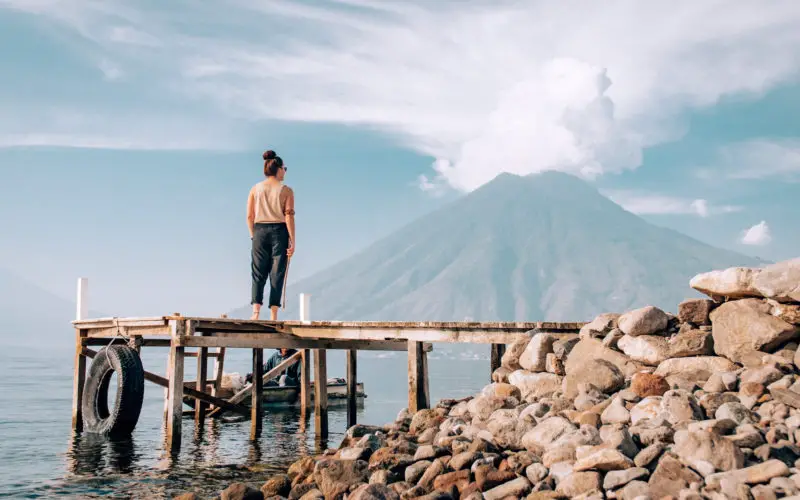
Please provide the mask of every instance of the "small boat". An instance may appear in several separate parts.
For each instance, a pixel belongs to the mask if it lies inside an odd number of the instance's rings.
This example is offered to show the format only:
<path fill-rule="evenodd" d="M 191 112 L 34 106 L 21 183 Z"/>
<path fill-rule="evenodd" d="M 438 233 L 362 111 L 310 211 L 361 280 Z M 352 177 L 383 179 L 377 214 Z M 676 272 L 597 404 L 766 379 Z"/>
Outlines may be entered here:
<path fill-rule="evenodd" d="M 283 407 L 300 406 L 299 396 L 301 391 L 299 386 L 282 386 L 269 385 L 262 388 L 262 406 L 268 407 L 285 406 Z M 328 408 L 346 407 L 347 401 L 347 384 L 344 378 L 328 378 L 327 384 Z M 363 382 L 356 382 L 356 407 L 363 407 L 366 396 Z M 217 396 L 224 399 L 229 399 L 237 392 L 228 387 L 222 387 Z M 194 398 L 184 396 L 184 403 L 189 406 L 194 407 Z M 184 387 L 194 388 L 196 384 L 194 381 L 184 381 Z M 315 395 L 313 380 L 311 385 L 310 398 L 313 403 Z M 247 397 L 241 404 L 245 406 L 249 406 L 251 398 Z M 212 386 L 210 383 L 207 387 L 207 392 L 211 391 Z"/>

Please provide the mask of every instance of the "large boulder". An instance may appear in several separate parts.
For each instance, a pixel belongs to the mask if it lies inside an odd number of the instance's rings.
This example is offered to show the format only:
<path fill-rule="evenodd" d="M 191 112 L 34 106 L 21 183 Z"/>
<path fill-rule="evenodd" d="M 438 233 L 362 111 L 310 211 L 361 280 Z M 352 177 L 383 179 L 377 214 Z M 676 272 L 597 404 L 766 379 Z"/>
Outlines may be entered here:
<path fill-rule="evenodd" d="M 693 277 L 690 281 L 690 287 L 714 298 L 719 298 L 723 297 L 734 298 L 756 297 L 761 296 L 753 286 L 753 278 L 757 271 L 755 269 L 743 267 L 732 267 L 724 270 L 715 270 L 699 274 Z"/>
<path fill-rule="evenodd" d="M 754 276 L 752 282 L 753 287 L 762 297 L 773 299 L 779 302 L 800 302 L 800 257 L 789 260 L 780 262 L 766 266 L 759 270 Z"/>
<path fill-rule="evenodd" d="M 604 346 L 600 340 L 589 338 L 583 338 L 575 345 L 568 355 L 565 367 L 565 371 L 567 375 L 581 369 L 589 360 L 596 359 L 602 359 L 607 361 L 616 366 L 623 374 L 626 378 L 631 376 L 640 370 L 641 366 L 639 363 L 632 361 L 629 357 L 622 353 Z"/>
<path fill-rule="evenodd" d="M 650 335 L 658 333 L 666 329 L 669 321 L 669 317 L 665 312 L 658 308 L 653 306 L 646 306 L 628 312 L 622 315 L 618 320 L 619 329 L 627 335 L 631 336 Z"/>
<path fill-rule="evenodd" d="M 603 393 L 610 394 L 619 390 L 624 386 L 625 380 L 624 374 L 612 363 L 604 359 L 590 359 L 580 366 L 574 368 L 568 373 L 564 379 L 563 388 L 564 396 L 568 398 L 573 398 L 579 394 L 579 385 L 590 383 Z"/>
<path fill-rule="evenodd" d="M 785 342 L 797 336 L 800 331 L 797 326 L 790 324 L 771 314 L 771 306 L 763 300 L 751 298 L 727 302 L 716 308 L 711 314 L 714 349 L 716 353 L 734 361 L 741 362 L 747 354 L 753 351 L 762 351 L 769 352 Z"/>
<path fill-rule="evenodd" d="M 544 372 L 546 367 L 546 358 L 547 354 L 552 352 L 553 343 L 557 339 L 549 333 L 542 332 L 537 334 L 530 340 L 525 349 L 519 358 L 519 363 L 523 369 L 533 372 Z"/>
<path fill-rule="evenodd" d="M 526 401 L 532 402 L 533 400 L 560 390 L 562 383 L 562 377 L 551 373 L 539 372 L 535 373 L 525 370 L 516 370 L 509 375 L 509 383 L 516 387 L 520 390 L 522 398 Z"/>

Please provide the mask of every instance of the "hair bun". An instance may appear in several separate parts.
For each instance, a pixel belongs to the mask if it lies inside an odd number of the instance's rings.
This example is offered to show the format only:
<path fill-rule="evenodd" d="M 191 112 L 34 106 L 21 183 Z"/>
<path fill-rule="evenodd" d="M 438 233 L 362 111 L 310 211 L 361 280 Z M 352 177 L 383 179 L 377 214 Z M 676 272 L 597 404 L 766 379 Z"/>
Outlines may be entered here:
<path fill-rule="evenodd" d="M 277 155 L 276 154 L 273 150 L 268 150 L 262 154 L 264 160 L 268 160 L 276 158 Z"/>

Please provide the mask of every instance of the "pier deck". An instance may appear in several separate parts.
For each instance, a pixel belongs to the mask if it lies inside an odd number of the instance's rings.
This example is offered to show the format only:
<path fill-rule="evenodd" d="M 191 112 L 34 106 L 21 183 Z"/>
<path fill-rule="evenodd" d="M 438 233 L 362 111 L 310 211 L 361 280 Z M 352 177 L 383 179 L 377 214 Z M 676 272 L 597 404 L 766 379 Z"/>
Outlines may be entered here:
<path fill-rule="evenodd" d="M 201 426 L 204 419 L 226 411 L 249 415 L 251 419 L 251 440 L 260 436 L 263 411 L 261 401 L 263 384 L 293 362 L 300 362 L 301 371 L 300 392 L 301 418 L 306 419 L 310 410 L 311 352 L 313 356 L 314 380 L 327 380 L 326 350 L 347 350 L 348 426 L 355 424 L 357 350 L 406 351 L 408 355 L 408 407 L 411 412 L 430 407 L 428 383 L 427 354 L 435 343 L 475 343 L 491 345 L 490 373 L 498 367 L 506 345 L 537 331 L 560 333 L 577 333 L 584 323 L 530 322 L 363 322 L 242 320 L 229 318 L 185 317 L 179 314 L 138 318 L 82 318 L 72 322 L 76 332 L 75 367 L 73 401 L 73 427 L 80 432 L 83 424 L 81 406 L 86 374 L 86 360 L 98 354 L 92 347 L 105 346 L 112 342 L 125 343 L 139 350 L 144 347 L 169 347 L 166 377 L 147 371 L 144 379 L 165 387 L 165 413 L 168 449 L 175 452 L 180 448 L 182 408 L 185 396 L 195 399 L 195 421 Z M 207 391 L 209 385 L 218 390 L 221 382 L 225 350 L 232 348 L 251 348 L 253 356 L 253 383 L 228 401 L 215 396 L 215 390 Z M 314 383 L 315 434 L 324 440 L 328 433 L 326 384 Z M 300 352 L 268 373 L 263 373 L 263 349 L 291 348 Z M 183 377 L 186 357 L 197 357 L 197 388 L 185 387 Z M 207 363 L 210 358 L 215 360 L 213 377 L 209 380 Z M 250 408 L 238 404 L 250 397 Z"/>

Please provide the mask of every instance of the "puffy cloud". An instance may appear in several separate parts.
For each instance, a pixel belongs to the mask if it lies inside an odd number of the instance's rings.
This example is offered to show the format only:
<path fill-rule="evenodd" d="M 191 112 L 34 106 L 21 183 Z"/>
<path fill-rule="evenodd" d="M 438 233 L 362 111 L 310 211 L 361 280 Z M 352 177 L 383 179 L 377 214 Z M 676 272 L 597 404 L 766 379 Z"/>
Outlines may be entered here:
<path fill-rule="evenodd" d="M 740 242 L 746 245 L 763 246 L 769 244 L 772 240 L 771 230 L 766 222 L 762 220 L 761 222 L 743 231 Z"/>
<path fill-rule="evenodd" d="M 646 147 L 679 137 L 684 131 L 686 110 L 715 105 L 724 95 L 755 96 L 796 77 L 800 62 L 784 54 L 800 52 L 800 10 L 794 0 L 775 0 L 768 9 L 747 0 L 578 2 L 487 0 L 463 2 L 340 0 L 317 6 L 280 0 L 253 2 L 230 0 L 200 6 L 181 2 L 156 4 L 160 11 L 142 11 L 116 1 L 0 0 L 0 4 L 52 17 L 72 27 L 127 69 L 147 71 L 154 87 L 160 84 L 180 98 L 238 117 L 347 124 L 376 129 L 393 137 L 397 143 L 436 160 L 421 186 L 443 185 L 469 191 L 492 179 L 498 172 L 525 174 L 557 169 L 588 178 L 637 168 Z M 215 23 L 196 30 L 194 20 L 213 18 Z M 698 202 L 692 209 L 699 214 L 707 210 Z"/>

